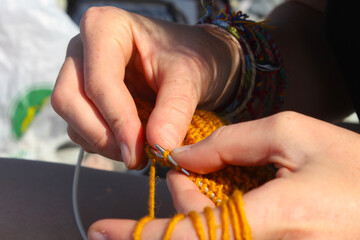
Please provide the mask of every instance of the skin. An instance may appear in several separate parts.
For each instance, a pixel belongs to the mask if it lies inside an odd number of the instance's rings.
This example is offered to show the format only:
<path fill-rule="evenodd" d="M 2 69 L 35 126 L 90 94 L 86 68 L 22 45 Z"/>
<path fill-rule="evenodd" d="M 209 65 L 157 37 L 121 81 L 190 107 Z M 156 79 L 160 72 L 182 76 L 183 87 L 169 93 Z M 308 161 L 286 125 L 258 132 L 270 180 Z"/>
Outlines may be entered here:
<path fill-rule="evenodd" d="M 243 197 L 246 215 L 252 231 L 253 240 L 279 239 L 356 239 L 360 233 L 360 184 L 358 180 L 360 176 L 360 151 L 360 135 L 331 124 L 293 112 L 284 112 L 264 119 L 222 127 L 214 132 L 210 137 L 196 144 L 174 149 L 172 155 L 179 165 L 192 171 L 205 173 L 217 170 L 229 164 L 236 165 L 260 165 L 274 163 L 278 168 L 277 175 L 275 179 L 256 189 L 247 192 Z M 205 206 L 214 206 L 185 175 L 172 171 L 167 175 L 167 182 L 173 198 L 174 204 L 178 212 L 187 213 L 191 210 L 199 211 L 204 223 L 205 219 L 202 210 Z M 89 229 L 89 239 L 96 239 L 101 236 L 105 239 L 131 239 L 131 235 L 136 222 L 132 220 L 113 220 L 109 219 L 96 222 Z M 142 233 L 143 239 L 161 239 L 169 219 L 157 219 L 146 224 Z M 186 218 L 177 224 L 172 235 L 172 239 L 197 239 L 196 234 L 190 220 Z M 219 209 L 215 208 L 215 214 L 219 223 Z"/>
<path fill-rule="evenodd" d="M 65 61 L 57 80 L 51 100 L 53 108 L 68 124 L 68 133 L 72 140 L 90 152 L 96 152 L 116 160 L 123 160 L 130 169 L 138 168 L 142 160 L 145 132 L 141 125 L 134 102 L 134 98 L 139 98 L 156 104 L 148 120 L 146 135 L 148 143 L 153 146 L 157 143 L 169 149 L 180 145 L 185 135 L 195 108 L 199 105 L 205 108 L 215 108 L 224 102 L 236 83 L 239 61 L 239 43 L 227 33 L 217 28 L 189 26 L 151 19 L 111 7 L 90 8 L 82 18 L 79 35 L 73 38 L 69 44 Z"/>
<path fill-rule="evenodd" d="M 231 36 L 218 28 L 190 26 L 151 19 L 111 7 L 90 8 L 82 18 L 79 35 L 74 37 L 69 44 L 65 61 L 58 77 L 51 99 L 53 108 L 68 124 L 68 133 L 71 139 L 83 147 L 86 151 L 98 153 L 112 159 L 124 161 L 131 170 L 142 166 L 143 148 L 146 139 L 151 146 L 158 144 L 170 150 L 181 145 L 195 108 L 216 109 L 234 93 L 240 67 L 239 62 L 239 44 Z M 276 29 L 269 29 L 282 53 L 290 84 L 288 88 L 283 110 L 291 110 L 331 122 L 340 120 L 352 111 L 350 101 L 341 74 L 323 33 L 324 22 L 323 15 L 325 4 L 323 0 L 317 1 L 287 1 L 275 9 L 268 17 L 271 25 L 275 25 Z M 140 98 L 154 104 L 155 107 L 149 118 L 146 132 L 142 127 L 134 103 L 134 98 Z"/>
<path fill-rule="evenodd" d="M 145 139 L 152 146 L 157 143 L 170 150 L 180 145 L 196 106 L 213 110 L 227 100 L 234 90 L 239 71 L 239 58 L 238 43 L 218 29 L 176 24 L 147 18 L 111 7 L 88 9 L 81 22 L 80 34 L 70 41 L 63 67 L 59 74 L 52 97 L 53 109 L 68 122 L 68 132 L 71 139 L 89 152 L 96 152 L 113 159 L 123 161 L 130 169 L 141 167 Z M 175 148 L 174 157 L 183 167 L 196 172 L 207 172 L 214 171 L 228 164 L 251 165 L 274 163 L 279 167 L 277 178 L 265 185 L 244 195 L 245 208 L 255 239 L 353 239 L 358 236 L 359 205 L 352 200 L 359 198 L 359 185 L 353 180 L 359 178 L 359 164 L 353 159 L 358 159 L 359 140 L 357 135 L 317 120 L 293 113 L 286 112 L 269 118 L 222 128 L 202 143 L 181 151 Z M 328 121 L 336 121 L 347 115 L 352 110 L 338 67 L 322 33 L 324 1 L 288 1 L 271 12 L 269 22 L 277 27 L 271 31 L 282 53 L 291 83 L 283 109 L 296 111 Z M 203 207 L 211 204 L 186 177 L 175 172 L 170 172 L 167 179 L 177 211 L 185 213 L 191 210 L 202 211 Z M 109 239 L 130 239 L 135 221 L 118 219 L 97 221 L 89 230 L 89 239 L 104 236 Z M 153 103 L 155 107 L 149 118 L 146 131 L 141 127 L 133 99 L 138 97 Z M 147 224 L 144 230 L 144 236 L 149 239 L 159 239 L 164 230 L 167 219 L 160 219 Z M 174 239 L 192 239 L 196 236 L 189 219 L 179 222 L 174 232 Z M 233 136 L 246 136 L 246 140 Z M 209 156 L 210 162 L 203 162 Z"/>

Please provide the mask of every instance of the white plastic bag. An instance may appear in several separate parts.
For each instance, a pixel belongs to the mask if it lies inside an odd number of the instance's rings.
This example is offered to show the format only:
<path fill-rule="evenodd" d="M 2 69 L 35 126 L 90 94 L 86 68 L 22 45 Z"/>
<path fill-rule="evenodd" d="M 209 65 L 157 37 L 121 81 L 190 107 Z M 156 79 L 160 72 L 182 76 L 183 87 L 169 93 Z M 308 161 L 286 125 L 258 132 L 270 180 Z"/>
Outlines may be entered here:
<path fill-rule="evenodd" d="M 56 161 L 55 151 L 67 138 L 65 122 L 57 116 L 49 105 L 49 98 L 58 74 L 64 59 L 67 45 L 70 39 L 79 32 L 78 28 L 67 15 L 57 4 L 55 0 L 0 0 L 0 105 L 0 157 L 10 157 Z"/>

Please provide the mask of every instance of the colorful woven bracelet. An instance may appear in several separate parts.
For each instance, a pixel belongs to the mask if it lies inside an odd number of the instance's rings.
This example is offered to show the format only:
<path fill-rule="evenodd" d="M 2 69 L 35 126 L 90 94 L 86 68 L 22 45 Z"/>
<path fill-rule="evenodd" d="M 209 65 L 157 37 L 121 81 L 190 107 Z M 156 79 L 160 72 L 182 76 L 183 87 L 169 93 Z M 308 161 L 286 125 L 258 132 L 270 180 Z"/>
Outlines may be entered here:
<path fill-rule="evenodd" d="M 205 16 L 197 24 L 212 24 L 224 29 L 233 35 L 240 43 L 244 56 L 244 61 L 240 62 L 245 65 L 245 71 L 242 72 L 244 76 L 241 76 L 238 90 L 235 96 L 229 99 L 225 107 L 215 110 L 219 115 L 226 118 L 230 122 L 237 122 L 255 119 L 270 115 L 280 110 L 284 101 L 285 91 L 287 83 L 287 77 L 279 51 L 271 35 L 265 29 L 265 21 L 261 22 L 255 22 L 247 19 L 247 15 L 241 12 L 231 12 L 227 5 L 225 10 L 221 10 L 215 18 L 212 18 L 212 10 L 213 0 L 202 0 L 202 3 L 207 12 Z"/>

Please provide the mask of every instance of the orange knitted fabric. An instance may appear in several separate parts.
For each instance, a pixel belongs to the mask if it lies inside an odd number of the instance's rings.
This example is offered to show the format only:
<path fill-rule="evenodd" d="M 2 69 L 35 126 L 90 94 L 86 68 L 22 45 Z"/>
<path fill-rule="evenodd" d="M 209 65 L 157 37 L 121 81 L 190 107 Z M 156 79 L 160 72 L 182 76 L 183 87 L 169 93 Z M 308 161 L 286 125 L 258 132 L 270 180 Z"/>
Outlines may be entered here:
<path fill-rule="evenodd" d="M 257 187 L 275 177 L 274 169 L 268 166 L 252 167 L 228 166 L 219 171 L 204 175 L 190 172 L 189 178 L 199 187 L 200 191 L 210 198 L 216 206 L 219 206 L 222 200 L 227 200 L 232 193 L 236 189 L 246 192 L 253 188 Z M 208 136 L 219 127 L 224 126 L 226 122 L 213 113 L 208 111 L 200 110 L 196 110 L 193 117 L 182 145 L 190 145 L 202 140 Z M 144 125 L 145 125 L 152 109 L 151 105 L 143 101 L 137 100 L 138 113 Z M 160 158 L 153 154 L 148 145 L 147 144 L 145 151 L 150 159 L 155 159 L 161 166 L 174 167 L 166 158 Z"/>
<path fill-rule="evenodd" d="M 223 206 L 228 201 L 229 197 L 237 190 L 245 192 L 259 186 L 275 177 L 275 173 L 273 168 L 268 166 L 252 167 L 228 166 L 223 169 L 209 174 L 203 175 L 190 172 L 189 178 L 198 186 L 201 192 L 211 199 L 216 206 Z M 218 128 L 225 125 L 226 122 L 210 111 L 196 110 L 183 143 L 183 145 L 187 145 L 195 143 L 205 138 Z M 138 100 L 136 101 L 139 116 L 145 128 L 146 127 L 146 123 L 152 109 L 151 104 Z M 167 156 L 168 152 L 167 151 L 164 158 L 157 157 L 152 152 L 147 144 L 145 151 L 150 159 L 155 159 L 155 162 L 163 166 L 172 167 L 174 166 L 168 161 Z M 244 219 L 244 216 L 239 215 L 239 218 Z M 195 216 L 192 212 L 191 216 Z M 153 196 L 150 196 L 150 201 Z M 150 192 L 154 191 L 153 188 Z"/>

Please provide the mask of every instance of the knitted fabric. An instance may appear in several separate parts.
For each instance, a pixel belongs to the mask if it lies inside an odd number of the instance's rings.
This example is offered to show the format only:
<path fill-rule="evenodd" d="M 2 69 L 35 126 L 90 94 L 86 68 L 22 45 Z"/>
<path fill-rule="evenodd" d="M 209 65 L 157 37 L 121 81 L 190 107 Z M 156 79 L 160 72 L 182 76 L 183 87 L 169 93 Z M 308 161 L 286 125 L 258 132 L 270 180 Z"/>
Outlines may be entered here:
<path fill-rule="evenodd" d="M 283 102 L 285 88 L 287 79 L 280 54 L 270 34 L 265 31 L 263 23 L 257 23 L 247 20 L 247 14 L 231 12 L 228 7 L 220 12 L 214 20 L 211 15 L 214 0 L 202 0 L 202 4 L 208 13 L 198 23 L 205 24 L 213 24 L 226 30 L 238 40 L 240 45 L 241 65 L 241 75 L 236 94 L 229 99 L 224 105 L 225 109 L 218 111 L 223 117 L 232 122 L 238 122 L 266 116 L 278 111 Z M 275 177 L 274 168 L 270 166 L 250 167 L 228 166 L 216 172 L 203 175 L 186 171 L 175 163 L 169 161 L 170 151 L 164 150 L 162 158 L 155 155 L 148 144 L 144 150 L 151 161 L 149 181 L 149 215 L 141 219 L 136 226 L 133 234 L 134 240 L 140 240 L 142 230 L 145 224 L 155 218 L 154 210 L 155 194 L 155 164 L 174 168 L 180 172 L 184 172 L 198 187 L 200 191 L 210 199 L 221 211 L 221 239 L 230 239 L 230 226 L 233 231 L 232 236 L 238 240 L 251 240 L 251 231 L 246 219 L 242 197 L 243 193 L 259 186 Z M 202 140 L 220 127 L 226 125 L 226 121 L 212 112 L 197 110 L 194 114 L 182 145 L 193 144 Z M 199 239 L 206 239 L 215 240 L 217 235 L 216 231 L 220 229 L 216 222 L 212 208 L 206 206 L 204 210 L 208 232 L 205 232 L 199 213 L 192 211 L 186 215 L 191 221 Z M 136 101 L 140 118 L 145 129 L 152 107 L 149 103 L 141 101 Z M 171 239 L 172 232 L 177 222 L 187 217 L 183 214 L 176 214 L 169 222 L 163 240 Z"/>
<path fill-rule="evenodd" d="M 274 177 L 274 171 L 272 167 L 268 166 L 252 167 L 232 166 L 228 166 L 218 171 L 203 175 L 191 172 L 190 171 L 189 179 L 193 181 L 199 188 L 201 192 L 210 198 L 216 206 L 219 206 L 222 200 L 227 200 L 234 190 L 238 189 L 244 192 L 261 185 Z M 204 139 L 217 129 L 222 126 L 226 125 L 226 122 L 213 113 L 208 111 L 200 110 L 196 110 L 193 116 L 183 143 L 183 145 L 188 145 L 193 144 Z M 168 161 L 167 157 L 161 158 L 152 153 L 149 146 L 147 144 L 145 151 L 149 159 L 155 159 L 156 162 L 162 166 L 173 167 L 173 165 Z M 150 104 L 137 100 L 137 103 L 139 116 L 148 117 L 152 109 Z M 147 119 L 142 119 L 142 123 L 146 123 Z"/>
<path fill-rule="evenodd" d="M 203 175 L 191 172 L 188 177 L 198 186 L 200 191 L 212 200 L 215 205 L 224 208 L 224 207 L 230 198 L 229 197 L 237 191 L 246 192 L 254 188 L 259 186 L 273 178 L 275 175 L 274 169 L 269 166 L 250 167 L 232 166 L 228 166 L 218 171 Z M 205 138 L 218 128 L 225 125 L 226 122 L 210 111 L 196 110 L 189 127 L 188 131 L 182 145 L 193 144 Z M 151 105 L 138 99 L 136 102 L 138 109 L 138 113 L 144 125 L 146 123 L 152 109 Z M 174 166 L 168 161 L 167 156 L 170 153 L 167 151 L 164 158 L 157 157 L 150 149 L 150 145 L 146 145 L 145 151 L 147 155 L 153 161 L 163 166 L 172 167 Z M 150 199 L 154 197 L 151 193 L 155 190 L 150 188 L 150 197 L 149 201 L 150 205 L 149 210 L 151 219 L 155 217 L 153 211 L 153 200 Z M 196 223 L 196 216 L 192 213 L 189 217 L 193 219 Z M 237 215 L 232 214 L 231 219 L 237 219 Z M 185 216 L 177 216 L 176 221 L 183 218 Z M 239 218 L 244 220 L 244 216 L 239 215 Z M 198 223 L 194 225 L 195 229 L 197 225 L 200 229 Z M 239 199 L 238 195 L 235 199 Z M 150 219 L 146 218 L 146 222 Z M 154 169 L 155 164 L 153 164 L 153 169 Z"/>

